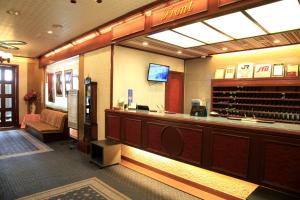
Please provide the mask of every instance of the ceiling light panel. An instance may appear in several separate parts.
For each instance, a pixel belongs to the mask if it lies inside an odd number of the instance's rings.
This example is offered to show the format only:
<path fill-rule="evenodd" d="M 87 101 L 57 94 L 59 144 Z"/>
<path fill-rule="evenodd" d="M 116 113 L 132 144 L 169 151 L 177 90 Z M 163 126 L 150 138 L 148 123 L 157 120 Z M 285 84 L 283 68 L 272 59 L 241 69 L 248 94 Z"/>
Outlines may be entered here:
<path fill-rule="evenodd" d="M 147 37 L 154 39 L 168 43 L 185 48 L 193 47 L 203 45 L 205 44 L 201 42 L 182 35 L 174 32 L 175 31 L 166 30 L 168 31 L 165 31 L 150 35 Z"/>
<path fill-rule="evenodd" d="M 261 25 L 269 32 L 272 33 L 281 32 L 300 28 L 300 5 L 298 1 L 299 0 L 283 0 L 281 1 L 265 5 L 250 9 L 246 10 L 247 13 Z"/>
<path fill-rule="evenodd" d="M 214 18 L 204 21 L 208 24 L 226 34 L 234 38 L 238 39 L 262 35 L 266 34 L 263 30 L 241 12 L 237 12 L 235 13 L 229 14 Z"/>
<path fill-rule="evenodd" d="M 198 22 L 196 23 L 184 26 L 174 29 L 173 30 L 180 33 L 196 39 L 209 44 L 214 43 L 227 41 L 232 40 L 231 38 L 213 29 L 201 22 Z"/>

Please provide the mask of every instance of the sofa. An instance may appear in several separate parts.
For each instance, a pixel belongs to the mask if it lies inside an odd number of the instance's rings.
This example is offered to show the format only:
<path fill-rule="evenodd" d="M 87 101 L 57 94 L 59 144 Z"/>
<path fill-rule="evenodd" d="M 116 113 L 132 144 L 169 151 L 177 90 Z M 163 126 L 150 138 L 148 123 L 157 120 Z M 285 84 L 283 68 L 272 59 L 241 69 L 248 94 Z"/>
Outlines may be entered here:
<path fill-rule="evenodd" d="M 48 109 L 43 109 L 41 112 L 39 121 L 32 121 L 26 122 L 26 124 L 25 128 L 27 132 L 36 137 L 44 142 L 49 142 L 66 139 L 69 137 L 67 123 L 67 114 L 62 112 L 57 111 Z"/>

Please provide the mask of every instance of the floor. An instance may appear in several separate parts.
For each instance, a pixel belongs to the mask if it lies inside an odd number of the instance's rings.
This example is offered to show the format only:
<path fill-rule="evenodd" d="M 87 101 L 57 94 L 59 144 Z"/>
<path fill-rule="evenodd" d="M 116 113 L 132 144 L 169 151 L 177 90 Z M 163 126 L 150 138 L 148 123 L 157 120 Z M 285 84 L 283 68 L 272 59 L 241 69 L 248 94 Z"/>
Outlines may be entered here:
<path fill-rule="evenodd" d="M 0 160 L 0 200 L 10 200 L 64 185 L 93 177 L 97 177 L 104 182 L 124 194 L 133 199 L 154 199 L 158 200 L 171 199 L 190 200 L 199 199 L 195 197 L 173 188 L 162 183 L 120 165 L 116 165 L 108 168 L 100 169 L 89 161 L 89 157 L 75 149 L 71 150 L 69 148 L 70 142 L 68 141 L 50 143 L 49 145 L 54 151 L 43 153 Z"/>

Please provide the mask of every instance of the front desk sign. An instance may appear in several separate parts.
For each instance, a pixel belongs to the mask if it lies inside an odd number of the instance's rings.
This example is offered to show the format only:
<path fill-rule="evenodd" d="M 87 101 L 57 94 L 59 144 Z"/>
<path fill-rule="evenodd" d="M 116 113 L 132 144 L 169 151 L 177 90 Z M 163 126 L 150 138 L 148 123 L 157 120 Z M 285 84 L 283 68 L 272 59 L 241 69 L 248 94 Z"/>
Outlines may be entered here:
<path fill-rule="evenodd" d="M 172 21 L 185 17 L 198 13 L 205 11 L 208 9 L 208 5 L 207 0 L 185 0 L 168 6 L 161 9 L 155 10 L 152 13 L 152 27 L 156 26 Z"/>

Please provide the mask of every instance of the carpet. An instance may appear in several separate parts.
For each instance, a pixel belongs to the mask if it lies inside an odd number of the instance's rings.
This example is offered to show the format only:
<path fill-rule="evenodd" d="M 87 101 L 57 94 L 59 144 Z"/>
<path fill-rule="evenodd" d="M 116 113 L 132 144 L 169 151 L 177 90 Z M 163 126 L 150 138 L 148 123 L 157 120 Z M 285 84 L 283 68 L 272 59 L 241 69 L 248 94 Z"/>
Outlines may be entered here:
<path fill-rule="evenodd" d="M 9 158 L 14 157 L 29 155 L 51 151 L 53 151 L 53 149 L 52 149 L 45 144 L 40 141 L 32 136 L 28 133 L 22 130 L 8 130 L 6 131 L 0 131 L 0 160 Z"/>
<path fill-rule="evenodd" d="M 60 187 L 49 190 L 24 197 L 17 199 L 20 200 L 40 200 L 44 199 L 55 200 L 72 200 L 70 199 L 77 200 L 85 199 L 98 200 L 129 200 L 129 198 L 101 181 L 95 177 L 89 179 L 77 182 Z"/>

